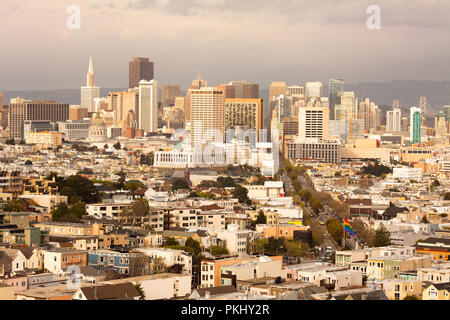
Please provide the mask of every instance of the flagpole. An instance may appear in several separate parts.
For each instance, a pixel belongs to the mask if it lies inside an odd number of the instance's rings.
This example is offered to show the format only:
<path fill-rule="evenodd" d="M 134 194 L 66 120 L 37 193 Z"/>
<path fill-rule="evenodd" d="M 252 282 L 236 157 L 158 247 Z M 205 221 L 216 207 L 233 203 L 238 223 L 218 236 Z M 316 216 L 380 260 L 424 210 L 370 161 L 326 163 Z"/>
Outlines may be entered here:
<path fill-rule="evenodd" d="M 346 234 L 345 227 L 345 221 L 344 219 L 343 230 L 344 228 L 343 232 L 344 230 L 343 241 L 343 250 L 345 250 L 345 238 Z"/>

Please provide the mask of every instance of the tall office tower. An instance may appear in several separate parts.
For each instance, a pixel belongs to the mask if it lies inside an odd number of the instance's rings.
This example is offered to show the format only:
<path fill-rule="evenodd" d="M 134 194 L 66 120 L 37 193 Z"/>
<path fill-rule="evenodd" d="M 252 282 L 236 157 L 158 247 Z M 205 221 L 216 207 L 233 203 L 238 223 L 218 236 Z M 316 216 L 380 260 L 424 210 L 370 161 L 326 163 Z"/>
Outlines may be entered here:
<path fill-rule="evenodd" d="M 69 119 L 67 120 L 82 120 L 89 117 L 87 108 L 84 108 L 78 105 L 70 105 L 69 110 Z"/>
<path fill-rule="evenodd" d="M 306 99 L 308 100 L 311 98 L 316 98 L 321 99 L 323 95 L 323 84 L 320 82 L 307 82 L 306 87 Z"/>
<path fill-rule="evenodd" d="M 53 101 L 42 101 L 26 100 L 19 98 L 15 99 L 11 99 L 8 123 L 9 123 L 10 137 L 16 139 L 24 139 L 24 122 L 28 120 L 41 120 L 53 122 L 67 121 L 69 117 L 69 104 L 60 104 Z"/>
<path fill-rule="evenodd" d="M 411 144 L 420 143 L 421 141 L 422 118 L 421 109 L 416 107 L 412 107 L 410 110 L 410 142 Z"/>
<path fill-rule="evenodd" d="M 329 100 L 330 116 L 331 120 L 335 120 L 335 106 L 340 104 L 339 98 L 338 97 L 338 93 L 340 92 L 344 92 L 344 80 L 340 79 L 330 79 L 329 82 Z"/>
<path fill-rule="evenodd" d="M 304 95 L 305 93 L 304 87 L 300 86 L 290 86 L 288 87 L 287 88 L 287 94 L 293 96 L 295 96 Z"/>
<path fill-rule="evenodd" d="M 145 80 L 149 81 L 154 79 L 154 62 L 150 62 L 148 58 L 134 57 L 129 63 L 129 88 L 138 88 L 140 80 Z"/>
<path fill-rule="evenodd" d="M 393 110 L 400 109 L 400 107 L 399 100 L 394 100 L 393 103 Z"/>
<path fill-rule="evenodd" d="M 278 118 L 278 119 L 281 124 L 282 119 L 292 117 L 294 114 L 293 110 L 294 105 L 292 96 L 283 94 L 282 94 L 276 97 L 276 106 Z"/>
<path fill-rule="evenodd" d="M 298 132 L 299 138 L 302 142 L 308 139 L 312 139 L 329 140 L 329 126 L 330 118 L 329 114 L 330 112 L 328 107 L 300 107 L 298 113 L 298 121 L 299 127 Z"/>
<path fill-rule="evenodd" d="M 138 129 L 143 130 L 146 132 L 156 132 L 158 128 L 158 85 L 156 80 L 147 81 L 142 79 L 139 84 L 139 106 Z"/>
<path fill-rule="evenodd" d="M 100 96 L 100 88 L 95 86 L 93 64 L 92 57 L 90 57 L 88 73 L 87 74 L 87 78 L 86 85 L 85 87 L 81 87 L 81 106 L 88 109 L 88 112 L 96 112 L 95 108 L 94 99 L 99 98 Z"/>
<path fill-rule="evenodd" d="M 263 99 L 225 99 L 225 130 L 231 129 L 236 130 L 236 127 L 240 127 L 243 131 L 244 130 L 254 129 L 256 134 L 256 141 L 259 141 L 261 130 L 264 126 L 264 108 Z"/>
<path fill-rule="evenodd" d="M 272 82 L 270 86 L 269 93 L 269 98 L 268 100 L 269 104 L 269 108 L 266 109 L 266 112 L 265 117 L 270 114 L 275 106 L 275 98 L 280 95 L 285 94 L 287 90 L 287 86 L 285 82 Z"/>
<path fill-rule="evenodd" d="M 183 111 L 184 113 L 185 109 L 185 98 L 183 97 L 176 97 L 175 100 L 174 106 L 175 108 Z"/>
<path fill-rule="evenodd" d="M 164 85 L 162 89 L 162 96 L 161 101 L 162 107 L 174 106 L 175 102 L 175 98 L 181 96 L 181 91 L 179 86 L 177 85 Z"/>
<path fill-rule="evenodd" d="M 339 91 L 336 95 L 335 101 L 340 102 L 337 104 L 335 104 L 334 111 L 335 112 L 334 119 L 337 120 L 345 120 L 349 121 L 357 118 L 358 108 L 358 100 L 354 92 L 343 92 Z"/>
<path fill-rule="evenodd" d="M 235 98 L 238 99 L 258 99 L 259 97 L 259 85 L 257 84 L 253 84 L 247 81 L 241 80 L 243 81 L 233 81 L 229 82 L 229 85 L 233 86 L 235 89 Z"/>
<path fill-rule="evenodd" d="M 130 118 L 130 114 L 134 114 L 134 119 L 139 119 L 139 94 L 138 90 L 134 89 L 129 89 L 129 91 L 115 92 L 109 92 L 107 100 L 110 110 L 114 110 L 114 127 L 132 127 L 137 129 L 137 123 Z"/>
<path fill-rule="evenodd" d="M 374 102 L 371 102 L 369 98 L 364 99 L 366 100 L 360 102 L 358 116 L 359 119 L 364 119 L 365 125 L 365 130 L 369 132 L 372 130 L 376 129 L 377 125 L 377 107 Z"/>
<path fill-rule="evenodd" d="M 191 90 L 194 89 L 199 89 L 205 87 L 207 87 L 207 81 L 203 79 L 201 74 L 199 71 L 198 74 L 197 79 L 192 81 L 191 86 L 191 87 L 187 89 L 185 99 L 185 105 L 184 103 L 186 120 L 188 123 L 191 119 Z"/>
<path fill-rule="evenodd" d="M 419 106 L 422 115 L 425 116 L 427 112 L 427 105 L 428 107 L 427 98 L 425 97 L 420 97 Z"/>
<path fill-rule="evenodd" d="M 198 145 L 215 140 L 217 140 L 209 135 L 212 134 L 212 130 L 221 134 L 222 143 L 225 136 L 224 127 L 224 104 L 225 100 L 223 91 L 215 88 L 207 87 L 199 89 L 191 89 L 190 94 L 191 118 L 191 145 Z"/>
<path fill-rule="evenodd" d="M 224 92 L 224 98 L 227 99 L 235 99 L 236 97 L 236 90 L 235 86 L 223 84 L 221 85 L 215 86 L 214 88 L 221 90 Z"/>
<path fill-rule="evenodd" d="M 401 130 L 401 120 L 402 118 L 401 109 L 397 108 L 391 111 L 387 111 L 386 118 L 386 131 L 389 132 L 400 132 Z"/>

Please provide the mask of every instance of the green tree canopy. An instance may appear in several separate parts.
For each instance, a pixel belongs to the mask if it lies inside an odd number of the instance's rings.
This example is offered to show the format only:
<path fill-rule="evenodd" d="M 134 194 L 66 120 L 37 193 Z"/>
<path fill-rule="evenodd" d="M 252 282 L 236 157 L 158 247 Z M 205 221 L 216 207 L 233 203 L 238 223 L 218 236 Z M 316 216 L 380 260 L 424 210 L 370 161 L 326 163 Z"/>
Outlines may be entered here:
<path fill-rule="evenodd" d="M 177 179 L 173 182 L 172 187 L 172 191 L 176 191 L 181 189 L 182 190 L 186 189 L 190 189 L 190 187 L 188 183 L 183 179 Z"/>
<path fill-rule="evenodd" d="M 212 255 L 217 256 L 224 256 L 229 254 L 229 252 L 227 248 L 220 246 L 211 246 L 208 250 Z"/>
<path fill-rule="evenodd" d="M 326 226 L 328 231 L 335 241 L 339 243 L 342 241 L 343 237 L 343 231 L 344 233 L 343 225 L 337 219 L 333 218 L 334 219 L 330 219 L 326 222 Z"/>
<path fill-rule="evenodd" d="M 261 209 L 258 213 L 257 219 L 256 219 L 255 223 L 256 225 L 261 224 L 266 224 L 267 222 L 266 216 L 265 216 L 263 211 Z"/>
<path fill-rule="evenodd" d="M 229 176 L 227 177 L 219 177 L 218 176 L 217 181 L 220 185 L 220 187 L 225 188 L 231 188 L 236 186 L 235 180 L 231 177 Z"/>
<path fill-rule="evenodd" d="M 251 204 L 251 200 L 248 197 L 248 190 L 240 185 L 236 185 L 236 186 L 233 192 L 233 198 L 235 198 L 239 200 L 239 203 L 250 204 Z"/>
<path fill-rule="evenodd" d="M 390 233 L 383 224 L 380 224 L 375 233 L 374 244 L 375 247 L 382 247 L 391 245 L 391 235 Z"/>

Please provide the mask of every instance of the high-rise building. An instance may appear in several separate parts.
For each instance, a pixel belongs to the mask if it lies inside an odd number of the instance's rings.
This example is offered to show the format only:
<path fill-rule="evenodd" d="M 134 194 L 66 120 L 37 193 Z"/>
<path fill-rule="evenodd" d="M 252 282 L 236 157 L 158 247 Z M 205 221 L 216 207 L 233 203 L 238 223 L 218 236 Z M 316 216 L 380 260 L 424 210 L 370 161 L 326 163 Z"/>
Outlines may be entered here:
<path fill-rule="evenodd" d="M 278 118 L 278 119 L 281 124 L 281 120 L 285 118 L 290 117 L 295 115 L 295 113 L 293 110 L 294 105 L 292 96 L 283 94 L 282 94 L 276 97 L 276 106 Z"/>
<path fill-rule="evenodd" d="M 67 120 L 81 120 L 85 119 L 89 117 L 88 109 L 80 106 L 78 105 L 70 105 L 69 110 L 69 119 Z"/>
<path fill-rule="evenodd" d="M 107 101 L 110 109 L 114 111 L 114 127 L 132 127 L 137 128 L 137 123 L 132 121 L 130 118 L 130 114 L 133 114 L 135 119 L 139 119 L 139 94 L 138 90 L 133 89 L 129 89 L 129 91 L 115 92 L 109 92 Z"/>
<path fill-rule="evenodd" d="M 287 94 L 293 96 L 304 95 L 305 93 L 304 87 L 300 86 L 291 86 L 287 87 Z"/>
<path fill-rule="evenodd" d="M 365 125 L 365 129 L 368 133 L 372 130 L 376 129 L 377 125 L 377 111 L 378 108 L 373 101 L 372 103 L 369 98 L 367 98 L 362 101 L 361 101 L 359 105 L 358 116 L 359 119 L 364 119 Z"/>
<path fill-rule="evenodd" d="M 421 141 L 422 118 L 421 109 L 416 107 L 412 107 L 410 110 L 410 142 L 411 144 L 420 143 Z"/>
<path fill-rule="evenodd" d="M 253 84 L 247 81 L 241 80 L 243 81 L 233 81 L 228 84 L 232 86 L 233 86 L 235 90 L 235 98 L 238 99 L 258 99 L 259 97 L 259 85 L 257 84 Z"/>
<path fill-rule="evenodd" d="M 53 122 L 67 121 L 69 117 L 69 104 L 60 104 L 53 101 L 34 101 L 18 98 L 16 99 L 11 99 L 9 115 L 9 123 L 10 137 L 16 139 L 24 139 L 24 122 L 27 120 L 43 120 Z"/>
<path fill-rule="evenodd" d="M 158 128 L 158 85 L 156 80 L 147 81 L 142 79 L 139 84 L 139 97 L 138 128 L 147 132 L 156 132 Z"/>
<path fill-rule="evenodd" d="M 175 102 L 175 98 L 181 96 L 181 91 L 179 85 L 164 85 L 161 94 L 162 94 L 161 101 L 162 107 L 174 106 Z"/>
<path fill-rule="evenodd" d="M 215 140 L 213 136 L 212 136 L 214 132 L 218 134 L 220 133 L 222 141 L 218 142 L 223 142 L 225 136 L 224 127 L 224 104 L 225 100 L 223 91 L 219 89 L 210 87 L 204 87 L 200 89 L 191 89 L 190 94 L 191 118 L 191 145 L 198 145 Z"/>
<path fill-rule="evenodd" d="M 330 79 L 329 82 L 329 98 L 330 116 L 331 120 L 335 120 L 335 106 L 341 104 L 341 103 L 338 97 L 338 93 L 340 92 L 344 92 L 344 80 L 340 79 Z"/>
<path fill-rule="evenodd" d="M 401 122 L 402 116 L 401 109 L 397 108 L 391 111 L 387 111 L 386 118 L 386 131 L 389 132 L 400 132 L 401 130 Z"/>
<path fill-rule="evenodd" d="M 400 108 L 399 100 L 394 100 L 393 103 L 393 110 L 397 109 L 401 109 Z"/>
<path fill-rule="evenodd" d="M 0 109 L 3 109 L 3 95 L 4 94 L 0 93 Z"/>
<path fill-rule="evenodd" d="M 129 63 L 129 88 L 138 88 L 141 80 L 145 80 L 150 81 L 154 79 L 154 62 L 150 62 L 148 58 L 134 57 Z"/>
<path fill-rule="evenodd" d="M 184 107 L 185 109 L 185 114 L 186 120 L 187 122 L 191 120 L 191 90 L 194 89 L 199 89 L 205 87 L 207 87 L 207 81 L 203 79 L 201 74 L 199 71 L 198 74 L 197 79 L 192 81 L 191 86 L 191 87 L 187 89 L 186 94 Z"/>
<path fill-rule="evenodd" d="M 81 88 L 81 106 L 88 109 L 88 112 L 96 112 L 94 100 L 100 97 L 100 87 L 95 86 L 94 75 L 94 71 L 92 57 L 90 57 L 89 66 L 87 77 L 86 86 Z"/>
<path fill-rule="evenodd" d="M 237 126 L 243 130 L 254 129 L 256 134 L 256 138 L 259 142 L 259 135 L 264 126 L 264 110 L 263 99 L 225 99 L 225 130 L 231 129 L 235 130 Z"/>
<path fill-rule="evenodd" d="M 304 141 L 310 139 L 329 140 L 329 107 L 300 107 L 298 113 L 298 121 L 299 127 L 298 134 L 300 141 Z"/>
<path fill-rule="evenodd" d="M 357 118 L 358 108 L 358 100 L 354 92 L 343 92 L 341 91 L 336 94 L 336 101 L 340 103 L 335 104 L 334 111 L 335 112 L 334 119 L 337 120 L 344 120 L 349 121 Z"/>
<path fill-rule="evenodd" d="M 425 97 L 420 97 L 419 105 L 420 111 L 421 109 L 421 114 L 425 116 L 427 112 L 427 105 L 428 107 L 427 98 Z"/>
<path fill-rule="evenodd" d="M 318 99 L 322 98 L 323 94 L 323 84 L 320 82 L 307 82 L 306 87 L 306 98 L 307 100 L 311 98 L 318 98 Z"/>
<path fill-rule="evenodd" d="M 272 111 L 275 106 L 275 98 L 280 95 L 285 94 L 287 90 L 287 86 L 285 82 L 272 82 L 270 86 L 269 93 L 269 98 L 268 100 L 269 104 L 269 108 L 266 109 L 266 112 L 265 116 L 266 116 L 272 113 Z"/>

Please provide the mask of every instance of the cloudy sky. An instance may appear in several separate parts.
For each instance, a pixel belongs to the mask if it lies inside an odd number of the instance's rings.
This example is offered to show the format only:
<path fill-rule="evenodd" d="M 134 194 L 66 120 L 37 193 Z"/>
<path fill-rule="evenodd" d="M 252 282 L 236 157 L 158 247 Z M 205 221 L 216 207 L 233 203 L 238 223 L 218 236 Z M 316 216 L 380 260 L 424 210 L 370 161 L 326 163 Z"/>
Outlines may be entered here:
<path fill-rule="evenodd" d="M 450 0 L 197 0 L 7 0 L 0 5 L 1 50 L 0 67 L 0 91 L 21 89 L 32 90 L 79 88 L 85 81 L 89 56 L 93 55 L 97 86 L 106 87 L 128 87 L 128 61 L 134 56 L 150 57 L 156 64 L 156 78 L 162 83 L 174 83 L 186 88 L 199 70 L 212 85 L 235 80 L 247 80 L 259 83 L 261 88 L 267 88 L 271 81 L 285 81 L 289 84 L 303 84 L 307 81 L 325 81 L 329 78 L 344 78 L 347 83 L 399 80 L 450 80 Z M 367 29 L 368 5 L 377 4 L 381 10 L 381 30 Z M 70 15 L 66 10 L 71 4 L 81 8 L 81 30 L 69 30 L 66 25 Z"/>

